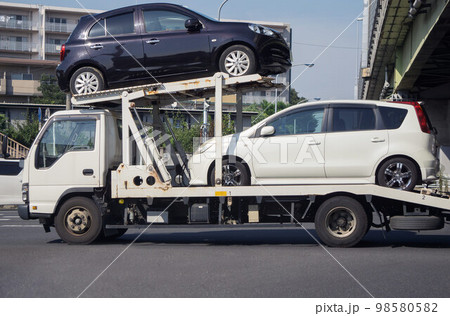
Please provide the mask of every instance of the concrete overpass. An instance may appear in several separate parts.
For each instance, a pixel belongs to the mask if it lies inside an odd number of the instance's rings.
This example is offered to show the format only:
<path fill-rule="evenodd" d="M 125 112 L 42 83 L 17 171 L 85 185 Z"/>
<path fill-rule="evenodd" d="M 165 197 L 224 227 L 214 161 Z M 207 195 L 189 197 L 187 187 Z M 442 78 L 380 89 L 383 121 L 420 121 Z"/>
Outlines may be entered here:
<path fill-rule="evenodd" d="M 400 99 L 424 101 L 424 105 L 434 126 L 438 131 L 438 139 L 443 149 L 441 159 L 446 167 L 446 173 L 450 173 L 450 12 L 450 0 L 364 0 L 365 6 L 363 28 L 363 43 L 358 95 L 362 99 Z"/>

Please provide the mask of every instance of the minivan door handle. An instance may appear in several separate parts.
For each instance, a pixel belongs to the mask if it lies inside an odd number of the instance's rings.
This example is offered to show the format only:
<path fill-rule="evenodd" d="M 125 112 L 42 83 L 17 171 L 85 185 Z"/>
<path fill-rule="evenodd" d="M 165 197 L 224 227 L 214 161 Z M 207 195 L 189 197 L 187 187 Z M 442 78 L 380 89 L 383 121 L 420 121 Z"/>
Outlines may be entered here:
<path fill-rule="evenodd" d="M 160 42 L 160 40 L 155 38 L 153 38 L 151 39 L 146 41 L 147 44 L 154 45 Z"/>
<path fill-rule="evenodd" d="M 91 45 L 90 48 L 95 50 L 99 50 L 103 48 L 103 45 L 99 44 L 93 44 L 95 45 Z"/>
<path fill-rule="evenodd" d="M 306 143 L 309 145 L 319 145 L 322 143 L 320 141 L 310 140 Z"/>
<path fill-rule="evenodd" d="M 92 176 L 94 173 L 93 169 L 84 169 L 82 172 L 84 176 Z"/>
<path fill-rule="evenodd" d="M 374 137 L 371 139 L 371 142 L 376 143 L 385 142 L 385 139 L 384 138 Z"/>

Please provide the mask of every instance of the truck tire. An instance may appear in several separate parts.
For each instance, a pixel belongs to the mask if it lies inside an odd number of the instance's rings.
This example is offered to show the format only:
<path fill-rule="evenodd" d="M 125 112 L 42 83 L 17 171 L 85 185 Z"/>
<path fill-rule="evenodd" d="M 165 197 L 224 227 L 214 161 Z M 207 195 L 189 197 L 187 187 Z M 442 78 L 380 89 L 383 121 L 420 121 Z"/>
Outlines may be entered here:
<path fill-rule="evenodd" d="M 70 244 L 89 244 L 93 242 L 101 235 L 103 226 L 101 213 L 97 205 L 92 199 L 84 197 L 74 197 L 63 203 L 58 212 L 55 219 L 55 227 L 58 234 L 62 240 Z"/>
<path fill-rule="evenodd" d="M 442 217 L 434 216 L 394 216 L 390 218 L 390 228 L 397 230 L 436 230 L 444 228 L 444 220 Z"/>
<path fill-rule="evenodd" d="M 350 247 L 355 245 L 364 237 L 368 230 L 369 222 L 367 214 L 363 207 L 359 202 L 352 198 L 344 196 L 337 196 L 329 199 L 322 203 L 318 209 L 315 216 L 315 229 L 320 239 L 327 245 L 331 247 Z"/>

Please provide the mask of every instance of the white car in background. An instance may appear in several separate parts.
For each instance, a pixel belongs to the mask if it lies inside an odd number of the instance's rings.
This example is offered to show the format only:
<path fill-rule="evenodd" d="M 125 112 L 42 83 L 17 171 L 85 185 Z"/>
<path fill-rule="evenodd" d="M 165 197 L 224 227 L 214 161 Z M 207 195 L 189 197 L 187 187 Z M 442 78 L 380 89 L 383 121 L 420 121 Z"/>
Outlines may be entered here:
<path fill-rule="evenodd" d="M 15 159 L 8 159 L 0 158 L 0 205 L 12 205 L 23 204 L 22 197 L 22 182 L 23 164 L 23 160 Z"/>
<path fill-rule="evenodd" d="M 222 138 L 223 144 L 223 185 L 272 185 L 295 184 L 375 184 L 405 190 L 412 190 L 416 185 L 435 180 L 439 165 L 435 135 L 423 109 L 419 103 L 395 103 L 376 101 L 320 101 L 293 106 L 271 116 L 245 131 Z M 214 185 L 214 175 L 215 144 L 212 138 L 199 147 L 189 161 L 191 177 L 190 184 L 196 186 Z"/>

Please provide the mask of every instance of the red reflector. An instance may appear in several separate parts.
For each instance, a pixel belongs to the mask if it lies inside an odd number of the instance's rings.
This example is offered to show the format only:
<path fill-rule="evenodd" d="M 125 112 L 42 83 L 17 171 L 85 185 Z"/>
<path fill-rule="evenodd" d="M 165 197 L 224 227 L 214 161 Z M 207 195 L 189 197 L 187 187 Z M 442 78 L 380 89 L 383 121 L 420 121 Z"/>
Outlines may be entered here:
<path fill-rule="evenodd" d="M 64 60 L 65 56 L 65 45 L 64 43 L 61 47 L 60 54 L 60 61 L 62 62 Z"/>
<path fill-rule="evenodd" d="M 415 103 L 414 106 L 417 116 L 422 132 L 427 133 L 431 133 L 431 131 L 428 125 L 426 117 L 424 112 L 422 108 L 419 104 Z"/>

